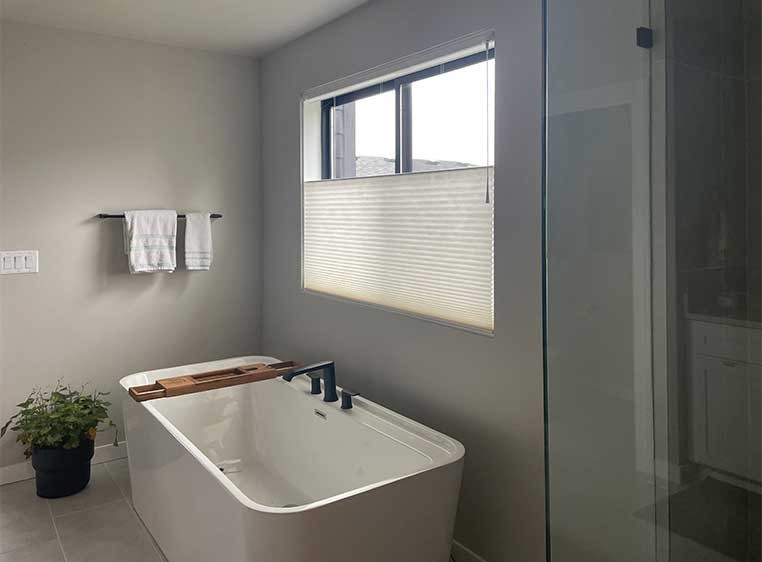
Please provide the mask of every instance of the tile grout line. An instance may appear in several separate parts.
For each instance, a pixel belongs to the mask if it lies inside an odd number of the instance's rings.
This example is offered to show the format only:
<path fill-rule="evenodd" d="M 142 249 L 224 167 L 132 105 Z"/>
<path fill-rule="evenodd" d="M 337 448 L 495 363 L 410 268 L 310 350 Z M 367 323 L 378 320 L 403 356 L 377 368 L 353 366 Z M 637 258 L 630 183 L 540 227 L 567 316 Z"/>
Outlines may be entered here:
<path fill-rule="evenodd" d="M 108 464 L 114 461 L 110 461 L 103 464 L 107 473 L 119 490 L 120 494 L 132 513 L 141 530 L 147 534 L 150 542 L 155 553 L 158 557 L 158 562 L 160 562 L 166 558 L 160 550 L 156 541 L 138 515 L 133 504 L 126 496 L 122 487 L 118 484 L 108 468 Z"/>
<path fill-rule="evenodd" d="M 64 562 L 68 562 L 68 559 L 65 550 L 63 546 L 58 528 L 56 522 L 56 518 L 53 513 L 51 504 L 49 500 L 46 500 L 48 505 L 49 514 L 50 514 L 56 537 L 58 545 L 63 557 Z"/>
<path fill-rule="evenodd" d="M 123 498 L 116 498 L 118 499 L 108 501 L 103 503 L 99 503 L 91 506 L 62 513 L 58 515 L 53 515 L 54 519 L 57 518 L 62 518 L 78 514 L 85 512 L 94 510 L 99 508 L 117 503 L 123 501 Z M 51 508 L 51 514 L 52 512 L 52 506 Z"/>
<path fill-rule="evenodd" d="M 48 499 L 51 513 L 55 521 L 56 518 L 60 518 L 93 510 L 105 506 L 117 503 L 126 499 L 121 489 L 112 476 L 105 465 L 112 461 L 108 461 L 100 464 L 103 465 L 104 469 L 110 480 L 120 492 L 120 497 L 119 498 L 69 511 L 57 515 L 52 513 L 52 504 Z M 89 482 L 87 486 L 90 486 Z M 0 0 L 1 4 L 2 0 Z M 127 501 L 128 505 L 129 501 Z"/>
<path fill-rule="evenodd" d="M 117 487 L 123 500 L 133 509 L 129 500 L 124 493 L 121 486 L 120 487 L 118 483 L 114 477 L 111 473 L 108 467 L 109 462 L 104 463 L 104 467 L 108 475 L 111 480 Z"/>

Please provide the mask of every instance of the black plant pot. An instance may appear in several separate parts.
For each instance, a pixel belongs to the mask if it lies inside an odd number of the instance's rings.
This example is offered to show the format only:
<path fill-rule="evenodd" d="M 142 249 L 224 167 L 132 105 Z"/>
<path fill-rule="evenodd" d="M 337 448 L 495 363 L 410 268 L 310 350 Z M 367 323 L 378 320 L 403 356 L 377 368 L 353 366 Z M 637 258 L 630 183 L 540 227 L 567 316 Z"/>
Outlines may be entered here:
<path fill-rule="evenodd" d="M 94 441 L 83 437 L 79 448 L 69 449 L 41 447 L 34 447 L 32 451 L 32 464 L 36 474 L 36 485 L 37 495 L 44 498 L 57 498 L 72 495 L 84 489 L 89 482 L 91 473 L 91 462 L 94 452 Z"/>

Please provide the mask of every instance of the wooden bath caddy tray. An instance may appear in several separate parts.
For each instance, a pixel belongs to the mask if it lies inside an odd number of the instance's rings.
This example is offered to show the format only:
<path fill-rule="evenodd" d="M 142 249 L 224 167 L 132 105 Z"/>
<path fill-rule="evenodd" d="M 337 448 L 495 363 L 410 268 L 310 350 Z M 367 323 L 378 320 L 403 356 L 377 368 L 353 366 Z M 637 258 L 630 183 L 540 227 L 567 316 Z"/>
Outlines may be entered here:
<path fill-rule="evenodd" d="M 129 393 L 135 401 L 140 402 L 153 399 L 183 395 L 276 378 L 289 373 L 298 366 L 292 360 L 268 365 L 263 363 L 189 375 L 160 379 L 153 384 L 130 387 Z"/>

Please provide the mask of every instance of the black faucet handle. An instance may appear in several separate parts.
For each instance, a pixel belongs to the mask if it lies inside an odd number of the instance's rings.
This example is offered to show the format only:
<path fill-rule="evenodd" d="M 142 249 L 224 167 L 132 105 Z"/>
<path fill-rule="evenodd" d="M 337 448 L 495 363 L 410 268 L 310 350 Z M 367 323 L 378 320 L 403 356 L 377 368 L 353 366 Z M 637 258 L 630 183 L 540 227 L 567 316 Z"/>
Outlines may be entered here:
<path fill-rule="evenodd" d="M 311 380 L 311 394 L 316 395 L 321 393 L 321 378 L 320 374 L 312 373 L 308 373 Z"/>
<path fill-rule="evenodd" d="M 353 403 L 352 398 L 359 395 L 360 393 L 350 390 L 344 387 L 341 391 L 341 409 L 347 410 L 353 408 Z"/>

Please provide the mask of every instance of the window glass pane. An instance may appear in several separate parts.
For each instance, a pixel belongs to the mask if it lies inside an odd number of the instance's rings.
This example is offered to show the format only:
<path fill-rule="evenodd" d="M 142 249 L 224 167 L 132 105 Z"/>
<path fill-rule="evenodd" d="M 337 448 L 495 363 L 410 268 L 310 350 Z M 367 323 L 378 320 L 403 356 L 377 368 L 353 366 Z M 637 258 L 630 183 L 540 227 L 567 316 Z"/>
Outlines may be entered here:
<path fill-rule="evenodd" d="M 494 159 L 494 59 L 412 83 L 412 171 L 422 171 L 491 165 Z"/>
<path fill-rule="evenodd" d="M 333 147 L 332 178 L 360 177 L 391 174 L 395 173 L 395 91 L 390 91 L 338 106 L 333 111 Z"/>

